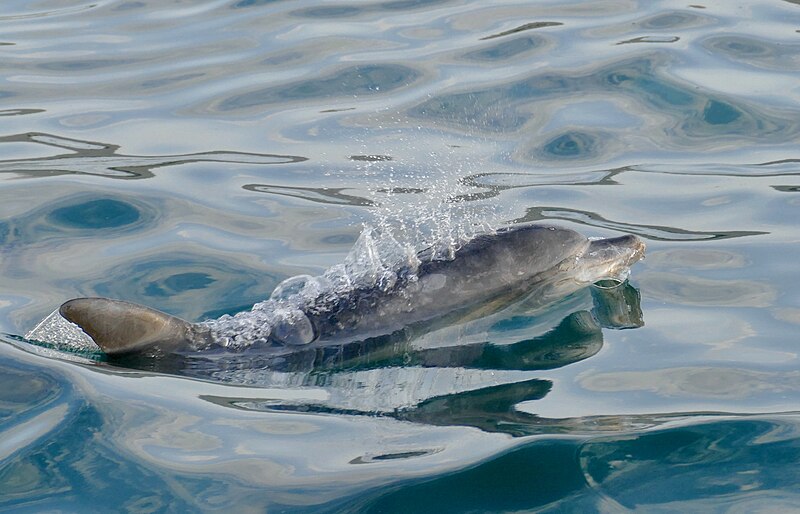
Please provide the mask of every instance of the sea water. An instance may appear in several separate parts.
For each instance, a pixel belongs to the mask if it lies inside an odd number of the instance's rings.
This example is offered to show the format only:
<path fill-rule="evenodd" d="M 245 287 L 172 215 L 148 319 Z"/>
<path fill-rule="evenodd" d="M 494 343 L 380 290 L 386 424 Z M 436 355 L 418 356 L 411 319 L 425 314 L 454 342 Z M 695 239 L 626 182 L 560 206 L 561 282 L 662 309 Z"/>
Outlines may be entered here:
<path fill-rule="evenodd" d="M 800 376 L 797 335 L 800 318 L 797 271 L 800 170 L 800 6 L 794 1 L 721 2 L 509 1 L 7 0 L 0 9 L 0 361 L 0 508 L 9 511 L 463 512 L 792 511 L 800 504 Z M 589 289 L 537 312 L 516 311 L 468 330 L 459 324 L 407 341 L 280 367 L 194 362 L 191 368 L 151 369 L 49 344 L 33 344 L 20 337 L 67 299 L 80 296 L 103 296 L 138 302 L 195 321 L 241 312 L 264 300 L 289 276 L 316 276 L 343 262 L 367 225 L 388 233 L 406 249 L 435 245 L 444 258 L 474 233 L 530 221 L 557 223 L 596 238 L 635 233 L 648 243 L 647 259 L 636 264 L 621 296 L 637 308 L 628 324 L 606 323 Z"/>

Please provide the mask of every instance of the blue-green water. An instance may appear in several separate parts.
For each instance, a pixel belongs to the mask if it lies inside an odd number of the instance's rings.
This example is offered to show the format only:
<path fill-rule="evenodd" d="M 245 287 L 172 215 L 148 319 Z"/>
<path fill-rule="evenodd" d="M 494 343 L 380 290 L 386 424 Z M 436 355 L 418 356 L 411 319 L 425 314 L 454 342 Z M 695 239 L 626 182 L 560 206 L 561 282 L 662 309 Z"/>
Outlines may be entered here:
<path fill-rule="evenodd" d="M 15 511 L 457 512 L 792 511 L 800 506 L 800 285 L 796 258 L 800 251 L 800 5 L 795 1 L 726 2 L 382 1 L 321 2 L 240 0 L 199 1 L 6 0 L 0 12 L 0 243 L 0 509 Z M 295 274 L 315 274 L 343 260 L 365 223 L 380 224 L 392 218 L 438 238 L 465 224 L 500 225 L 547 219 L 595 237 L 634 233 L 648 241 L 648 257 L 634 267 L 627 296 L 640 299 L 642 327 L 620 330 L 599 322 L 591 291 L 583 291 L 531 317 L 509 317 L 478 333 L 451 327 L 397 347 L 278 369 L 250 364 L 209 370 L 200 363 L 172 370 L 103 362 L 29 343 L 19 337 L 66 299 L 97 294 L 142 303 L 193 320 L 235 312 L 266 298 L 278 282 Z"/>

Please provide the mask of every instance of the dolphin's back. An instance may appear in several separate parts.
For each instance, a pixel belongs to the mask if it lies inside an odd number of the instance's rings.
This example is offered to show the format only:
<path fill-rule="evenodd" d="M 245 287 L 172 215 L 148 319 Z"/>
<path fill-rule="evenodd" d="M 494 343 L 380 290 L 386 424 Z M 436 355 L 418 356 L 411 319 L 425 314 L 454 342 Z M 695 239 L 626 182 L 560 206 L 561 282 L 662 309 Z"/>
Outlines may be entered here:
<path fill-rule="evenodd" d="M 578 256 L 588 247 L 589 243 L 584 236 L 572 230 L 542 225 L 528 225 L 499 230 L 495 233 L 477 236 L 456 251 L 453 259 L 436 259 L 432 251 L 426 250 L 418 254 L 420 263 L 415 275 L 400 279 L 393 290 L 358 289 L 330 304 L 312 307 L 309 313 L 317 333 L 332 339 L 349 337 L 354 334 L 364 337 L 382 335 L 415 323 L 441 317 L 454 311 L 471 308 L 500 296 L 509 297 L 521 295 L 561 263 Z"/>
<path fill-rule="evenodd" d="M 542 225 L 528 225 L 502 229 L 492 234 L 483 234 L 474 238 L 457 251 L 454 260 L 425 260 L 422 255 L 419 276 L 446 272 L 454 278 L 460 277 L 462 282 L 479 285 L 485 290 L 499 288 L 534 277 L 571 257 L 579 255 L 587 248 L 589 243 L 586 237 L 575 231 L 558 227 Z"/>

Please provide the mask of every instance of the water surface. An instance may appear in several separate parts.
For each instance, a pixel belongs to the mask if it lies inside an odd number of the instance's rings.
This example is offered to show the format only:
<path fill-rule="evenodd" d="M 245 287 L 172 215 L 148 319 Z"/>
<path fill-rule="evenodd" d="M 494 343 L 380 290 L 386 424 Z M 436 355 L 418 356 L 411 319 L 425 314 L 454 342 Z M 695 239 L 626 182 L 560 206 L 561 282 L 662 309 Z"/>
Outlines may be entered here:
<path fill-rule="evenodd" d="M 68 511 L 485 512 L 540 511 L 788 511 L 797 506 L 800 383 L 797 337 L 800 315 L 797 270 L 800 175 L 800 6 L 791 1 L 685 3 L 616 1 L 218 1 L 10 0 L 0 15 L 0 331 L 0 509 L 25 512 Z M 454 326 L 380 353 L 371 348 L 330 365 L 195 367 L 166 370 L 109 362 L 26 342 L 20 336 L 69 297 L 99 295 L 139 302 L 194 321 L 240 311 L 267 297 L 278 282 L 295 274 L 316 274 L 343 260 L 365 224 L 403 223 L 419 241 L 447 239 L 466 227 L 500 226 L 530 221 L 551 221 L 599 238 L 631 232 L 647 240 L 648 257 L 634 268 L 626 295 L 638 301 L 643 325 L 625 329 L 602 323 L 597 300 L 588 289 L 531 316 L 509 316 L 467 333 Z"/>

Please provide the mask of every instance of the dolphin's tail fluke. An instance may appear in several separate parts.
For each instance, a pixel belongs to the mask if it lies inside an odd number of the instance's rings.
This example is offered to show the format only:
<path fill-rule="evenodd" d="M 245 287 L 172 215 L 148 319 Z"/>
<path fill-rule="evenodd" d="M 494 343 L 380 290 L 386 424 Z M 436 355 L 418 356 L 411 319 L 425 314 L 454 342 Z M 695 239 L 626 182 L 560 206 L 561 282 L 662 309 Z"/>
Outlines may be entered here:
<path fill-rule="evenodd" d="M 102 298 L 78 298 L 65 302 L 59 309 L 61 316 L 80 327 L 107 355 L 117 355 L 135 352 L 157 347 L 169 351 L 197 339 L 199 334 L 196 326 L 179 318 L 148 307 L 127 302 Z"/>

